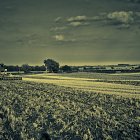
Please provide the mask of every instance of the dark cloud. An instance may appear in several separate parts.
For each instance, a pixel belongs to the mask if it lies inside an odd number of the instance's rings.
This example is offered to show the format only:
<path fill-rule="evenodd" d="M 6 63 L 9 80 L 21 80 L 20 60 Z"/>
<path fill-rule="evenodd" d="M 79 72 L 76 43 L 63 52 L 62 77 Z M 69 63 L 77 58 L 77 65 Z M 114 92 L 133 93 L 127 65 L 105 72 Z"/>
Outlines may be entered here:
<path fill-rule="evenodd" d="M 42 64 L 42 60 L 47 57 L 53 58 L 63 63 L 69 64 L 72 63 L 76 65 L 84 63 L 93 64 L 101 62 L 105 63 L 118 62 L 138 62 L 140 59 L 139 53 L 140 51 L 139 47 L 140 41 L 139 39 L 140 35 L 140 30 L 139 26 L 140 20 L 140 6 L 139 1 L 117 0 L 59 0 L 26 0 L 22 1 L 16 0 L 0 0 L 0 61 L 10 64 L 21 64 L 23 63 Z"/>
<path fill-rule="evenodd" d="M 140 3 L 140 0 L 127 0 L 128 2 L 139 3 Z"/>

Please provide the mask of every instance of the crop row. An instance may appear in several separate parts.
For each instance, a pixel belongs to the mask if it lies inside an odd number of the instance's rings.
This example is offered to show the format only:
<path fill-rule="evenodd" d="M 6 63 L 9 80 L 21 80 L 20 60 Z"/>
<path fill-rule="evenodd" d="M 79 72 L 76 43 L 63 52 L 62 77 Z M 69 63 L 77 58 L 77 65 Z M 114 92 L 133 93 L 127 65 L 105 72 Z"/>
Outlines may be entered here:
<path fill-rule="evenodd" d="M 31 82 L 16 81 L 12 82 L 4 81 L 0 83 L 0 104 L 1 108 L 0 115 L 0 123 L 2 124 L 1 133 L 1 139 L 20 139 L 29 140 L 27 139 L 35 140 L 39 139 L 41 132 L 48 132 L 52 139 L 60 139 L 67 140 L 74 139 L 78 140 L 86 139 L 84 140 L 101 139 L 133 139 L 135 140 L 140 138 L 140 109 L 140 99 L 126 98 L 120 96 L 103 94 L 80 90 L 72 88 L 66 87 L 62 87 L 51 84 L 42 84 Z"/>
<path fill-rule="evenodd" d="M 100 73 L 88 73 L 84 72 L 86 73 L 72 73 L 66 74 L 68 73 L 64 74 L 59 74 L 59 75 L 67 77 L 82 78 L 96 79 L 105 80 L 115 80 L 113 81 L 118 80 L 140 80 L 140 73 L 138 73 L 132 74 L 134 73 L 130 74 L 132 73 L 124 74 L 119 73 L 121 74 L 114 74 Z"/>

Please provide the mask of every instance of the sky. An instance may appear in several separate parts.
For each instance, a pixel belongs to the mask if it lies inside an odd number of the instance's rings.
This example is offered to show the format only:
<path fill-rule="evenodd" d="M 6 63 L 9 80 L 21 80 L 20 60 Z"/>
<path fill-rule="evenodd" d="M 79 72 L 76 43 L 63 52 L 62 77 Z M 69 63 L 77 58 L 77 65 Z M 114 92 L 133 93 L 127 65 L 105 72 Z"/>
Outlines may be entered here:
<path fill-rule="evenodd" d="M 53 59 L 57 61 L 62 65 L 66 64 L 71 65 L 91 65 L 112 64 L 123 63 L 140 64 L 140 0 L 0 0 L 0 62 L 7 64 L 19 65 L 23 64 L 38 65 L 43 65 L 43 60 L 49 58 Z"/>

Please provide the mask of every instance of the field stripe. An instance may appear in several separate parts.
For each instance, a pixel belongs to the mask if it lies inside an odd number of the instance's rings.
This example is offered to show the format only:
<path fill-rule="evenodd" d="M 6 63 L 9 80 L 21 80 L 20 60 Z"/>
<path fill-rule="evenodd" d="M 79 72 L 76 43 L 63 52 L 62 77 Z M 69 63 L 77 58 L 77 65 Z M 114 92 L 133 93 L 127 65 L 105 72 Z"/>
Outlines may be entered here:
<path fill-rule="evenodd" d="M 121 96 L 126 97 L 139 98 L 140 100 L 140 88 L 139 86 L 127 85 L 117 84 L 111 83 L 97 82 L 93 82 L 81 80 L 59 80 L 47 79 L 43 79 L 27 78 L 23 78 L 23 80 L 28 81 L 43 83 L 49 83 L 54 84 L 60 86 L 70 87 L 83 90 L 86 91 L 91 91 L 100 93 L 105 94 L 112 94 Z"/>

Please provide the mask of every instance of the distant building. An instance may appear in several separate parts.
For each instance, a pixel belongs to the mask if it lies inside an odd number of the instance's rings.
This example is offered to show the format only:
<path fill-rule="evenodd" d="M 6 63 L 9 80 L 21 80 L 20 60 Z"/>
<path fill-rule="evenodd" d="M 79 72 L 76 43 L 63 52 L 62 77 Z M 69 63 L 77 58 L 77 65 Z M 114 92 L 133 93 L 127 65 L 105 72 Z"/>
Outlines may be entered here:
<path fill-rule="evenodd" d="M 116 71 L 116 73 L 121 73 L 121 71 Z"/>
<path fill-rule="evenodd" d="M 83 72 L 84 71 L 84 67 L 80 67 L 78 68 L 79 72 Z"/>
<path fill-rule="evenodd" d="M 122 67 L 127 66 L 131 66 L 128 64 L 118 64 L 118 66 Z"/>
<path fill-rule="evenodd" d="M 108 66 L 107 65 L 106 70 L 110 70 L 114 69 L 114 67 Z"/>

